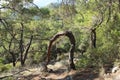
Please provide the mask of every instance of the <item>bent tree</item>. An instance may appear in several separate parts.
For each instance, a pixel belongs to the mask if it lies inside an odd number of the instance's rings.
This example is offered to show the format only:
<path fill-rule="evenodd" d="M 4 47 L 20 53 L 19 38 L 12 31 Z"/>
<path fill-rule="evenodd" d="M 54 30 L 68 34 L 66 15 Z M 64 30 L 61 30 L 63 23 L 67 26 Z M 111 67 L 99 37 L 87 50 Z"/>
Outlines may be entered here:
<path fill-rule="evenodd" d="M 67 36 L 69 38 L 71 45 L 69 56 L 69 68 L 75 70 L 75 65 L 73 61 L 74 56 L 75 44 L 75 39 L 73 33 L 70 31 L 66 31 L 62 33 L 59 33 L 53 36 L 50 41 L 48 48 L 47 59 L 47 65 L 50 61 L 50 52 L 53 42 L 61 36 Z"/>

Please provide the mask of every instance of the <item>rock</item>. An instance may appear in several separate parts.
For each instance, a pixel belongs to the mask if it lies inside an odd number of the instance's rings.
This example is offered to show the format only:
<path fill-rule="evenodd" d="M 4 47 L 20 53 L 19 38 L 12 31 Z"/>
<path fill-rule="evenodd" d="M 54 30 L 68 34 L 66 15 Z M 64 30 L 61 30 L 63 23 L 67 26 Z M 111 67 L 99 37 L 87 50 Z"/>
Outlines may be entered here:
<path fill-rule="evenodd" d="M 116 73 L 119 69 L 120 70 L 119 66 L 115 66 L 117 67 L 112 68 L 112 73 Z"/>

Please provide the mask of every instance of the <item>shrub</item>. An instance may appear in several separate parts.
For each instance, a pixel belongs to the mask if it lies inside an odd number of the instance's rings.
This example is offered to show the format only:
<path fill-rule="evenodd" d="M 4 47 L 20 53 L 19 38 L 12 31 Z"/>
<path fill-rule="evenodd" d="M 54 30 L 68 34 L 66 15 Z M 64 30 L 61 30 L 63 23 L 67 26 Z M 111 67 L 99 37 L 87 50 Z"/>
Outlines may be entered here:
<path fill-rule="evenodd" d="M 12 65 L 10 64 L 5 64 L 7 65 L 3 64 L 0 64 L 0 72 L 5 72 L 11 69 L 12 67 Z"/>
<path fill-rule="evenodd" d="M 81 56 L 76 64 L 76 67 L 79 68 L 84 68 L 90 66 L 91 64 L 90 65 L 91 61 L 90 58 L 86 56 Z"/>

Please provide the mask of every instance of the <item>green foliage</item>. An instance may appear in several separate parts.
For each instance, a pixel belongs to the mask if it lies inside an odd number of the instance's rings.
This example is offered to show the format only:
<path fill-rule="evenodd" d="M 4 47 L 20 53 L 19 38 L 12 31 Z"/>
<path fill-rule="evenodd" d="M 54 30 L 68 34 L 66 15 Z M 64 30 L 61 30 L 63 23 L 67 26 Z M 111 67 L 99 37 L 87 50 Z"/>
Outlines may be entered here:
<path fill-rule="evenodd" d="M 5 72 L 6 72 L 12 68 L 12 65 L 10 64 L 5 64 L 7 65 L 3 64 L 0 63 L 0 73 Z"/>
<path fill-rule="evenodd" d="M 75 37 L 76 41 L 76 50 L 78 49 L 83 50 L 83 48 L 87 49 L 85 51 L 84 56 L 79 57 L 79 60 L 76 65 L 79 67 L 86 67 L 92 65 L 97 65 L 97 63 L 101 63 L 102 64 L 112 62 L 113 64 L 115 60 L 120 58 L 120 23 L 119 25 L 120 20 L 120 16 L 118 3 L 117 1 L 113 1 L 111 5 L 109 1 L 101 0 L 76 0 L 76 2 L 75 6 L 69 4 L 69 5 L 64 4 L 64 6 L 60 4 L 51 4 L 47 6 L 49 7 L 40 8 L 33 6 L 32 7 L 29 3 L 26 8 L 25 6 L 27 6 L 20 0 L 10 0 L 12 1 L 8 1 L 8 6 L 5 2 L 2 6 L 3 7 L 7 7 L 6 9 L 2 10 L 1 9 L 0 30 L 0 58 L 0 66 L 1 71 L 9 70 L 10 66 L 9 65 L 5 66 L 5 63 L 11 63 L 12 61 L 12 57 L 10 53 L 10 51 L 14 52 L 15 54 L 16 59 L 20 56 L 20 52 L 19 48 L 20 46 L 21 32 L 21 27 L 22 27 L 21 23 L 23 23 L 24 27 L 23 38 L 24 51 L 26 49 L 31 35 L 33 35 L 33 39 L 32 44 L 29 51 L 28 52 L 27 60 L 29 60 L 25 63 L 37 64 L 40 62 L 44 61 L 44 57 L 42 56 L 46 56 L 47 51 L 47 47 L 49 43 L 49 40 L 57 33 L 61 31 L 71 30 L 73 33 Z M 69 39 L 65 37 L 66 38 L 62 37 L 61 38 L 57 40 L 54 44 L 59 48 L 66 49 L 64 50 L 69 51 L 70 45 Z M 96 28 L 96 48 L 94 49 L 90 48 L 90 44 L 91 28 Z M 28 0 L 24 2 L 31 2 L 34 0 Z M 20 65 L 19 61 L 21 60 L 19 58 L 18 60 L 18 65 Z M 100 24 L 98 23 L 102 21 L 103 22 L 99 25 Z M 10 39 L 14 38 L 12 41 Z"/>
<path fill-rule="evenodd" d="M 4 58 L 0 58 L 0 64 L 4 63 Z"/>
<path fill-rule="evenodd" d="M 81 56 L 80 58 L 79 56 L 79 59 L 76 64 L 76 67 L 79 68 L 85 68 L 92 65 L 93 64 L 89 64 L 91 63 L 90 60 L 91 62 L 90 58 L 89 58 L 85 56 Z"/>
<path fill-rule="evenodd" d="M 47 8 L 41 8 L 40 11 L 43 16 L 42 17 L 44 18 L 49 17 L 50 13 L 49 9 Z"/>

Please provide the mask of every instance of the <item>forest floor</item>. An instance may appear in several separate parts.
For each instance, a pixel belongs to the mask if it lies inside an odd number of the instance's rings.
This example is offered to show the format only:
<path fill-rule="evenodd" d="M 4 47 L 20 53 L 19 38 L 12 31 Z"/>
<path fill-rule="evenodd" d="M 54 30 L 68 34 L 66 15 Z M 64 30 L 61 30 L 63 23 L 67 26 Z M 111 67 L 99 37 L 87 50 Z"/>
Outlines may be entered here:
<path fill-rule="evenodd" d="M 106 74 L 105 74 L 101 76 L 100 75 L 99 71 L 93 68 L 80 69 L 68 71 L 70 70 L 67 69 L 68 65 L 67 67 L 64 61 L 60 62 L 56 62 L 55 64 L 49 64 L 47 67 L 52 70 L 50 72 L 46 72 L 40 71 L 43 69 L 39 67 L 33 68 L 27 68 L 26 70 L 26 68 L 18 72 L 16 71 L 12 72 L 12 74 L 7 74 L 12 77 L 13 77 L 14 80 L 120 80 L 120 70 L 116 71 L 118 72 L 112 73 L 111 72 Z M 0 75 L 0 80 L 6 80 L 6 79 L 4 78 L 8 76 L 3 77 L 5 76 Z M 10 80 L 8 78 L 7 80 Z"/>

